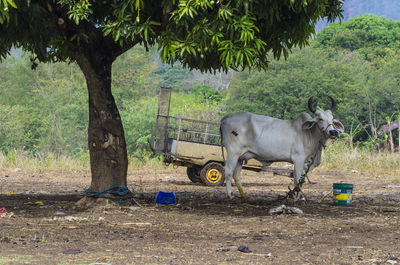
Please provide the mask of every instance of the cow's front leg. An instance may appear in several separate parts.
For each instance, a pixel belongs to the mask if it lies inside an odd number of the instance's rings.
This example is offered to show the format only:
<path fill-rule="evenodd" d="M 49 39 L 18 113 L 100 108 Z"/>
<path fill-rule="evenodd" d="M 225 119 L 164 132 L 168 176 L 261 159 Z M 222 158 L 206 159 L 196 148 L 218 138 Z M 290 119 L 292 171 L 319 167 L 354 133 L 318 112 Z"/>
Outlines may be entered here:
<path fill-rule="evenodd" d="M 294 181 L 294 189 L 289 191 L 289 193 L 288 195 L 293 198 L 294 202 L 298 201 L 304 198 L 304 196 L 302 193 L 301 189 L 302 185 L 304 182 L 304 176 L 302 175 L 304 164 L 304 159 L 298 159 L 294 164 L 294 169 L 293 173 Z"/>

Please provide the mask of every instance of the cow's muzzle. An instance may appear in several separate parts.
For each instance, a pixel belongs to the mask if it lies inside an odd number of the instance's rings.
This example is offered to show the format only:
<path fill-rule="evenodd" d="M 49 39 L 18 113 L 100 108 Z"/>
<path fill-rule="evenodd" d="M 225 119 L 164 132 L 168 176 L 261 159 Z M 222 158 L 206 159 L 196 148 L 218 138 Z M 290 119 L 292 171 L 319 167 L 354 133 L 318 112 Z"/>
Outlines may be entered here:
<path fill-rule="evenodd" d="M 334 139 L 338 137 L 339 135 L 339 131 L 335 130 L 329 130 L 328 135 L 329 133 L 329 138 Z"/>

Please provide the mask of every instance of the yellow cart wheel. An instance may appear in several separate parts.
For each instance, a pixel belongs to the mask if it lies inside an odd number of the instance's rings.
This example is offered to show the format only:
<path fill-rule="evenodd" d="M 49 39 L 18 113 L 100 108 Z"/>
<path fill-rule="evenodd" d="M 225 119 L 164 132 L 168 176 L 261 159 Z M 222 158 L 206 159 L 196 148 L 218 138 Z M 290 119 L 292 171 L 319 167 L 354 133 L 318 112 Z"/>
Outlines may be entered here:
<path fill-rule="evenodd" d="M 204 166 L 200 172 L 200 177 L 203 183 L 208 186 L 216 186 L 223 185 L 225 177 L 224 172 L 224 167 L 222 164 L 215 162 L 211 162 Z"/>

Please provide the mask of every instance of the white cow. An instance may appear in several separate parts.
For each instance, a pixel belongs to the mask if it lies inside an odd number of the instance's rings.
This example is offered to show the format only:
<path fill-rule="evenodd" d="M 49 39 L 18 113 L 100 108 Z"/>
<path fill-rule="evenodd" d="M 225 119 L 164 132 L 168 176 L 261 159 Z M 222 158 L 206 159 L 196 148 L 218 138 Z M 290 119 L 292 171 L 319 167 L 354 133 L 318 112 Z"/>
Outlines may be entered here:
<path fill-rule="evenodd" d="M 336 105 L 335 100 L 331 98 L 332 107 L 325 111 L 315 110 L 313 99 L 312 96 L 307 103 L 310 110 L 315 116 L 314 118 L 304 111 L 295 120 L 283 120 L 266 116 L 245 112 L 229 114 L 222 119 L 220 129 L 222 146 L 226 146 L 227 158 L 225 164 L 225 173 L 227 192 L 228 197 L 232 198 L 232 175 L 235 180 L 236 185 L 243 199 L 249 198 L 244 191 L 241 182 L 241 174 L 242 164 L 253 158 L 261 162 L 266 166 L 274 162 L 288 162 L 294 164 L 294 200 L 298 199 L 301 186 L 304 181 L 305 174 L 317 166 L 321 163 L 321 151 L 328 138 L 335 139 L 340 133 L 344 132 L 344 127 L 341 122 L 333 118 L 332 113 Z"/>

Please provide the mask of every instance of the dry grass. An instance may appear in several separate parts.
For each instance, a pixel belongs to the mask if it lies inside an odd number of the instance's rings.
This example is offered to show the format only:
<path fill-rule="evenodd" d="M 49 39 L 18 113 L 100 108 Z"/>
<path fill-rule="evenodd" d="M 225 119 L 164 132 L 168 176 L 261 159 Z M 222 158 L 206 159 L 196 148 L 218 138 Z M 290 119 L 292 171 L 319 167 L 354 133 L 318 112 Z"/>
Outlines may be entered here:
<path fill-rule="evenodd" d="M 33 175 L 38 175 L 42 174 L 46 172 L 67 172 L 76 173 L 89 172 L 89 159 L 84 156 L 73 158 L 65 156 L 57 156 L 50 154 L 43 156 L 38 155 L 34 156 L 31 156 L 27 153 L 23 151 L 11 151 L 6 155 L 0 152 L 0 170 L 5 171 L 16 171 L 23 170 L 23 171 Z"/>
<path fill-rule="evenodd" d="M 43 156 L 38 155 L 34 156 L 30 156 L 27 152 L 21 151 L 12 151 L 7 154 L 0 152 L 0 171 L 6 172 L 23 170 L 21 171 L 34 175 L 38 175 L 46 173 L 47 175 L 52 174 L 62 173 L 61 176 L 69 173 L 74 174 L 79 174 L 90 175 L 90 168 L 89 153 L 83 153 L 77 157 L 57 156 L 50 154 Z M 128 173 L 136 171 L 144 171 L 156 168 L 160 170 L 163 166 L 161 159 L 149 158 L 140 159 L 132 157 L 129 157 Z"/>
<path fill-rule="evenodd" d="M 400 170 L 400 153 L 392 153 L 384 151 L 383 152 L 379 152 L 365 148 L 359 148 L 351 151 L 345 142 L 337 141 L 337 142 L 329 144 L 323 153 L 323 161 L 320 167 L 317 168 L 318 171 L 335 170 L 345 172 L 358 171 L 374 177 L 387 175 L 390 176 L 399 176 Z"/>
<path fill-rule="evenodd" d="M 347 173 L 354 171 L 361 172 L 366 175 L 375 177 L 380 176 L 400 176 L 400 153 L 377 152 L 366 149 L 358 149 L 354 151 L 349 150 L 345 142 L 337 141 L 333 143 L 329 143 L 323 154 L 323 162 L 315 171 L 323 172 L 324 171 L 340 171 Z M 0 152 L 0 171 L 6 172 L 11 170 L 15 170 L 19 168 L 30 174 L 58 173 L 69 174 L 67 173 L 90 175 L 89 154 L 85 153 L 75 157 L 57 156 L 51 154 L 44 156 L 29 156 L 25 151 L 12 151 L 6 155 Z M 147 158 L 141 159 L 130 157 L 129 160 L 128 174 L 132 174 L 152 170 L 161 170 L 164 168 L 160 158 Z"/>

